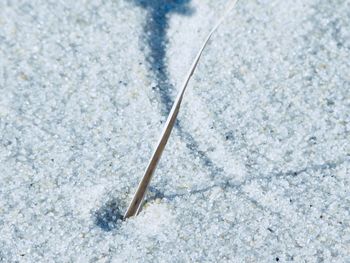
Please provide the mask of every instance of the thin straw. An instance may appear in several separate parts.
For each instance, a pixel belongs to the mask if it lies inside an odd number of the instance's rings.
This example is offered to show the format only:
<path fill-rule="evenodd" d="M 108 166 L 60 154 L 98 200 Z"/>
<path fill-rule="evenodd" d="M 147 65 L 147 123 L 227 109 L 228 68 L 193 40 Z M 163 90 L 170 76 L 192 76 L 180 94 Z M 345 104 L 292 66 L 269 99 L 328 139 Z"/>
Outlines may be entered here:
<path fill-rule="evenodd" d="M 141 209 L 144 198 L 156 167 L 166 145 L 176 120 L 180 107 L 185 91 L 192 76 L 197 66 L 203 52 L 207 44 L 211 38 L 213 34 L 228 15 L 232 10 L 236 4 L 238 0 L 234 0 L 229 3 L 226 9 L 226 11 L 213 28 L 210 32 L 205 40 L 194 61 L 189 71 L 182 87 L 177 96 L 167 120 L 158 143 L 152 156 L 150 160 L 143 176 L 123 218 L 124 220 L 130 217 L 137 215 Z"/>

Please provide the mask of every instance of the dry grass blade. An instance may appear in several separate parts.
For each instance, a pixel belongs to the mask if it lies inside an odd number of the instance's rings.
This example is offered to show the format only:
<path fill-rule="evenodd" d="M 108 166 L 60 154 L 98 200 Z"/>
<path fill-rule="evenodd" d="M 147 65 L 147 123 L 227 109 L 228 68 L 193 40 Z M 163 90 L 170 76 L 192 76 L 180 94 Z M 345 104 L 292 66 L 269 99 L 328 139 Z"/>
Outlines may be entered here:
<path fill-rule="evenodd" d="M 124 216 L 124 219 L 137 215 L 140 210 L 146 193 L 156 167 L 166 145 L 176 120 L 185 91 L 190 80 L 197 66 L 204 49 L 209 41 L 213 34 L 229 13 L 234 7 L 238 0 L 233 0 L 229 5 L 225 13 L 210 32 L 203 44 L 196 57 L 188 73 L 184 83 L 175 100 L 161 136 L 156 148 L 152 156 L 143 176 Z"/>

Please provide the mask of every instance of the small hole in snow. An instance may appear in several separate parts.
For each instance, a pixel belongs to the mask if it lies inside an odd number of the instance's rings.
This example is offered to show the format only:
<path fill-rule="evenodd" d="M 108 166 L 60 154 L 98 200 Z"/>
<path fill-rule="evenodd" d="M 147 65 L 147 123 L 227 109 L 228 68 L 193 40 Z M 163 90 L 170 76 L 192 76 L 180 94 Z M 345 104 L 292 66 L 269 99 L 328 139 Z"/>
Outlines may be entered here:
<path fill-rule="evenodd" d="M 95 225 L 99 227 L 103 230 L 108 232 L 118 228 L 121 224 L 123 217 L 119 202 L 116 200 L 112 200 L 108 202 L 94 213 L 95 221 Z"/>

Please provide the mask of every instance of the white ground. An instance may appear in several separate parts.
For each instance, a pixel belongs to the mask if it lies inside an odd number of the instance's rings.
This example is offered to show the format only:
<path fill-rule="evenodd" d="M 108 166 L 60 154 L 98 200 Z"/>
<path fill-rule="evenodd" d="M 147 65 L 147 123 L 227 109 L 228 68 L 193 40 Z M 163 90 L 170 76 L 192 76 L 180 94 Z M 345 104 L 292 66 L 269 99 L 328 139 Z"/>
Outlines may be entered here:
<path fill-rule="evenodd" d="M 146 23 L 150 23 L 150 9 L 126 0 L 62 1 L 32 0 L 2 0 L 0 7 L 0 262 L 350 262 L 350 0 L 300 0 L 246 0 L 241 2 L 216 34 L 207 49 L 186 95 L 179 117 L 181 128 L 176 128 L 155 174 L 149 199 L 140 215 L 125 222 L 117 221 L 119 214 L 124 212 L 158 138 L 165 117 L 159 91 L 152 89 L 157 83 L 157 73 L 150 68 Z M 190 13 L 175 9 L 167 15 L 165 57 L 168 81 L 178 88 L 203 39 L 224 7 L 225 1 L 193 0 L 186 7 Z M 176 2 L 180 6 L 182 1 L 149 0 L 148 3 Z M 176 96 L 174 90 L 167 95 Z"/>

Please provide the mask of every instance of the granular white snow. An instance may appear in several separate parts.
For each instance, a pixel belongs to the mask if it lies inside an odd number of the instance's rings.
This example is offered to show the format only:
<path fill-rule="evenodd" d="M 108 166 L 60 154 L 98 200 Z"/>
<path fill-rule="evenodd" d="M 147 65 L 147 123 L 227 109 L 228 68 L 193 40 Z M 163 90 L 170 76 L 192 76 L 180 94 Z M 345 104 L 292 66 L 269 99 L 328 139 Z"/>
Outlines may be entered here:
<path fill-rule="evenodd" d="M 350 1 L 300 0 L 242 0 L 213 37 L 188 88 L 179 116 L 179 124 L 175 128 L 153 179 L 147 202 L 139 215 L 124 222 L 120 218 L 132 196 L 164 125 L 168 105 L 174 97 L 200 45 L 228 2 L 223 0 L 75 0 L 56 1 L 40 0 L 2 0 L 0 8 L 0 262 L 350 262 Z"/>

